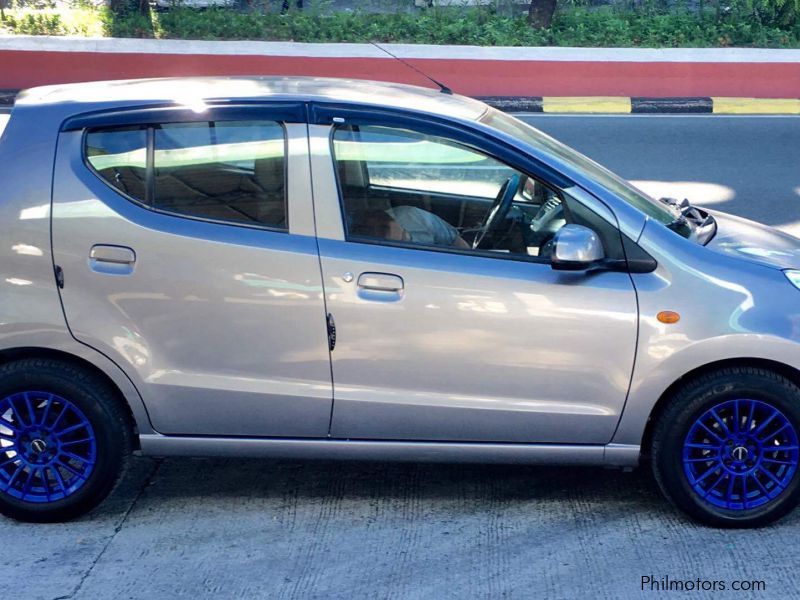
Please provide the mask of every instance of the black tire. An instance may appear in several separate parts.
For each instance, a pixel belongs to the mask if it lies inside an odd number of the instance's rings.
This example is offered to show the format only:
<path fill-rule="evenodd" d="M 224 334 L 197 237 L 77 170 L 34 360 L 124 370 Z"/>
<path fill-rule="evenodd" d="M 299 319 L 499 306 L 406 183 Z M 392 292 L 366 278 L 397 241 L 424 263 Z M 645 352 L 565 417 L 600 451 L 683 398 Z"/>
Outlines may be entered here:
<path fill-rule="evenodd" d="M 741 399 L 756 400 L 780 411 L 794 428 L 800 434 L 800 388 L 784 377 L 768 370 L 752 367 L 731 367 L 712 372 L 693 379 L 677 390 L 655 424 L 652 445 L 652 468 L 657 482 L 662 491 L 673 504 L 697 521 L 710 526 L 729 528 L 748 528 L 762 526 L 780 519 L 796 507 L 800 499 L 800 475 L 796 469 L 783 490 L 773 498 L 760 506 L 733 510 L 716 506 L 702 498 L 692 487 L 683 465 L 683 446 L 693 424 L 710 409 L 730 400 Z M 715 478 L 721 471 L 713 472 Z"/>
<path fill-rule="evenodd" d="M 0 366 L 0 400 L 23 391 L 34 390 L 58 395 L 80 409 L 93 428 L 96 442 L 96 462 L 91 473 L 80 487 L 64 498 L 42 503 L 26 502 L 0 490 L 0 513 L 17 520 L 31 522 L 61 522 L 80 516 L 94 508 L 109 495 L 121 478 L 129 461 L 133 445 L 132 422 L 126 407 L 116 391 L 105 380 L 89 371 L 68 362 L 50 359 L 24 359 Z"/>

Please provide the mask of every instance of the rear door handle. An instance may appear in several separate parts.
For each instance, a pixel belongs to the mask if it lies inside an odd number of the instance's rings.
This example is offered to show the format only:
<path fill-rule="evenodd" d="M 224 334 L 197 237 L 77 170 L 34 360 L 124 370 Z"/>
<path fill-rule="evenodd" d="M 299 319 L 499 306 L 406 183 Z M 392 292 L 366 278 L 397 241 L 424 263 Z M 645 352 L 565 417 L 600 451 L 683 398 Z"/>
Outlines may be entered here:
<path fill-rule="evenodd" d="M 403 290 L 404 286 L 403 279 L 397 275 L 381 273 L 365 272 L 360 275 L 358 279 L 358 284 L 359 288 L 372 291 L 393 292 L 398 293 Z"/>
<path fill-rule="evenodd" d="M 136 254 L 134 250 L 128 247 L 111 245 L 94 245 L 91 249 L 89 255 L 89 264 L 91 269 L 99 273 L 123 275 L 131 274 L 136 260 Z"/>
<path fill-rule="evenodd" d="M 90 259 L 100 262 L 104 262 L 120 264 L 130 264 L 135 262 L 136 256 L 134 250 L 128 247 L 108 245 L 96 245 L 91 248 L 90 255 Z"/>

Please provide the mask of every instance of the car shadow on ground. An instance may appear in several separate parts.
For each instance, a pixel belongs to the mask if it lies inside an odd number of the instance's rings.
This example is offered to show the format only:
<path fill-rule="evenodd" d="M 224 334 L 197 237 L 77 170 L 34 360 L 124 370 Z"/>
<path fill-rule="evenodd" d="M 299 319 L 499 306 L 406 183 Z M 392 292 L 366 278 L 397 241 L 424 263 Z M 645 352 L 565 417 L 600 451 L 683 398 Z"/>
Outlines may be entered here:
<path fill-rule="evenodd" d="M 127 475 L 109 499 L 81 520 L 115 521 L 132 513 L 181 519 L 191 515 L 214 515 L 223 509 L 233 515 L 260 512 L 282 519 L 288 514 L 335 519 L 371 519 L 376 511 L 401 514 L 409 511 L 457 521 L 477 515 L 522 518 L 528 514 L 534 522 L 540 514 L 555 515 L 563 524 L 615 524 L 627 520 L 659 526 L 667 522 L 680 529 L 707 529 L 692 522 L 666 500 L 658 488 L 648 464 L 631 471 L 586 467 L 511 465 L 409 463 L 359 461 L 202 458 L 165 458 L 135 457 Z M 800 523 L 800 510 L 779 522 L 783 525 Z"/>
<path fill-rule="evenodd" d="M 251 502 L 271 504 L 289 501 L 344 500 L 363 503 L 412 500 L 417 503 L 467 505 L 474 511 L 482 507 L 520 504 L 563 505 L 595 505 L 599 510 L 674 513 L 673 509 L 661 495 L 648 468 L 642 467 L 631 472 L 601 468 L 545 466 L 406 463 L 355 461 L 311 461 L 254 459 L 142 458 L 135 458 L 135 467 L 115 496 L 124 496 L 110 503 L 124 502 L 124 497 L 141 494 L 149 509 L 190 500 L 193 504 Z"/>

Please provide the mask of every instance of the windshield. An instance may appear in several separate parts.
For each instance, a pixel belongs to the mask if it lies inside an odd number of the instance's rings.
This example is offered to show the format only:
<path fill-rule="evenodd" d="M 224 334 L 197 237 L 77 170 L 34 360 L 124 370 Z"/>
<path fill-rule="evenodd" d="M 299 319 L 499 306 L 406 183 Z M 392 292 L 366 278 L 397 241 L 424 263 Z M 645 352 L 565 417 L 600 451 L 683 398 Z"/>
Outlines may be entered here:
<path fill-rule="evenodd" d="M 534 147 L 556 156 L 563 161 L 587 174 L 601 185 L 652 218 L 666 225 L 672 225 L 680 215 L 679 211 L 674 210 L 667 204 L 657 201 L 612 172 L 567 146 L 520 120 L 494 109 L 489 109 L 478 121 L 523 141 Z M 686 237 L 691 236 L 691 227 L 672 227 L 678 233 Z"/>

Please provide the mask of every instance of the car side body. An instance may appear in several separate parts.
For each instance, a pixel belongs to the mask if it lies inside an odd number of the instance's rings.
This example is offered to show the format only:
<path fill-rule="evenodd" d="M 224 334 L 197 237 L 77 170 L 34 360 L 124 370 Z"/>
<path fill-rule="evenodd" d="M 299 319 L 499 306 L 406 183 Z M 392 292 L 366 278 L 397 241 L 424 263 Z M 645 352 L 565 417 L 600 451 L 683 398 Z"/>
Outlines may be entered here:
<path fill-rule="evenodd" d="M 800 294 L 787 280 L 784 269 L 800 266 L 800 241 L 754 223 L 715 212 L 717 234 L 704 244 L 677 234 L 600 183 L 593 170 L 563 156 L 554 142 L 539 132 L 542 144 L 531 144 L 486 120 L 487 106 L 470 99 L 409 86 L 343 80 L 253 77 L 106 82 L 39 88 L 20 94 L 0 142 L 0 362 L 39 358 L 65 360 L 95 372 L 117 392 L 130 412 L 139 449 L 150 455 L 211 455 L 576 464 L 634 467 L 649 450 L 652 428 L 673 392 L 691 377 L 741 365 L 768 369 L 800 385 Z M 336 165 L 335 148 L 354 148 L 370 127 L 389 127 L 462 143 L 568 194 L 572 202 L 619 232 L 621 253 L 615 268 L 570 271 L 553 269 L 547 261 L 350 240 L 342 198 L 346 166 Z M 285 219 L 278 228 L 181 216 L 148 207 L 105 182 L 86 158 L 87 132 L 131 126 L 151 146 L 168 134 L 152 123 L 252 122 L 262 118 L 280 124 L 285 171 L 261 179 L 285 190 Z M 658 320 L 663 310 L 679 314 L 677 323 Z M 362 128 L 339 134 L 334 132 L 353 122 Z"/>

